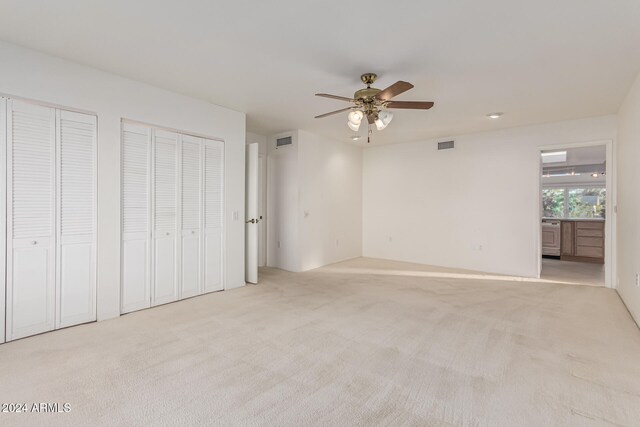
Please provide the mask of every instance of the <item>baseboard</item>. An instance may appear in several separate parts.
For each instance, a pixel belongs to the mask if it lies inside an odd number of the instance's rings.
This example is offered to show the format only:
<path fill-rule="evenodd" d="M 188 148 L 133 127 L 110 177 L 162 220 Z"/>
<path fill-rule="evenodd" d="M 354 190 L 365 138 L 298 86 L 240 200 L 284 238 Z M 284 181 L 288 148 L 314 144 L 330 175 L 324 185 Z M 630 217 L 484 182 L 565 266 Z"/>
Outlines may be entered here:
<path fill-rule="evenodd" d="M 245 286 L 247 284 L 243 281 L 239 282 L 236 282 L 236 283 L 225 286 L 224 290 L 228 290 L 235 289 Z"/>
<path fill-rule="evenodd" d="M 97 317 L 97 321 L 99 322 L 112 319 L 115 318 L 122 316 L 121 315 L 120 311 L 113 311 L 111 312 L 103 313 L 99 313 Z"/>

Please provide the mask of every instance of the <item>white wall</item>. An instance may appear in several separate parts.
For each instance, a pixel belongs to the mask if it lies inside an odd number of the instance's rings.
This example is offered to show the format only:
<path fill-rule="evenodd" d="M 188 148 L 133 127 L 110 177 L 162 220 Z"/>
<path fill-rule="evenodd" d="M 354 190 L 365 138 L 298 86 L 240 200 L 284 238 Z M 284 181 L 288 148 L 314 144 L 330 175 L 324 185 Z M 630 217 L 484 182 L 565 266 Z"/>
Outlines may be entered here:
<path fill-rule="evenodd" d="M 299 160 L 301 167 L 300 194 L 301 224 L 300 231 L 301 249 L 301 270 L 304 271 L 362 255 L 362 148 L 321 137 L 304 131 L 299 131 Z"/>
<path fill-rule="evenodd" d="M 298 154 L 298 131 L 294 131 L 269 137 L 268 141 L 267 174 L 267 265 L 295 272 L 300 271 L 299 210 L 300 184 Z M 292 144 L 276 148 L 276 138 L 292 136 Z"/>
<path fill-rule="evenodd" d="M 436 151 L 436 141 L 409 143 L 367 148 L 364 153 L 363 196 L 363 250 L 364 256 L 532 277 L 538 276 L 539 204 L 538 184 L 540 179 L 539 151 L 538 147 L 579 142 L 613 140 L 616 132 L 616 116 L 593 118 L 500 130 L 455 137 L 455 150 Z"/>
<path fill-rule="evenodd" d="M 362 150 L 355 146 L 324 138 L 301 130 L 297 130 L 268 138 L 268 265 L 292 271 L 303 271 L 362 255 Z M 276 148 L 275 142 L 278 137 L 293 136 L 293 145 Z"/>
<path fill-rule="evenodd" d="M 0 69 L 0 93 L 96 113 L 98 117 L 98 256 L 97 308 L 99 320 L 119 316 L 120 307 L 120 139 L 121 117 L 152 124 L 225 139 L 226 218 L 227 222 L 225 257 L 225 289 L 244 285 L 244 224 L 240 220 L 232 221 L 232 212 L 237 211 L 243 219 L 244 196 L 245 114 L 237 112 L 167 91 L 0 41 L 0 55 L 2 62 Z"/>
<path fill-rule="evenodd" d="M 617 243 L 618 265 L 618 291 L 636 322 L 640 325 L 640 287 L 636 286 L 636 274 L 640 274 L 640 124 L 640 74 L 631 89 L 619 112 L 617 144 L 617 167 L 618 235 Z"/>

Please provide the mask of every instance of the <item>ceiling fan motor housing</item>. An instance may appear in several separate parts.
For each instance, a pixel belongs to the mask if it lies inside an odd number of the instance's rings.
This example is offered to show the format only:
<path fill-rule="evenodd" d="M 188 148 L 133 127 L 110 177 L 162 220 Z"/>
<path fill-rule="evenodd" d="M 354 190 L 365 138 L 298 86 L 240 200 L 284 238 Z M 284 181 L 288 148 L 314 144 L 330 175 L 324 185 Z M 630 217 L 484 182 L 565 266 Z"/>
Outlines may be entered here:
<path fill-rule="evenodd" d="M 367 88 L 361 89 L 355 92 L 354 95 L 354 99 L 358 100 L 362 100 L 375 97 L 381 90 L 376 88 L 368 87 Z"/>

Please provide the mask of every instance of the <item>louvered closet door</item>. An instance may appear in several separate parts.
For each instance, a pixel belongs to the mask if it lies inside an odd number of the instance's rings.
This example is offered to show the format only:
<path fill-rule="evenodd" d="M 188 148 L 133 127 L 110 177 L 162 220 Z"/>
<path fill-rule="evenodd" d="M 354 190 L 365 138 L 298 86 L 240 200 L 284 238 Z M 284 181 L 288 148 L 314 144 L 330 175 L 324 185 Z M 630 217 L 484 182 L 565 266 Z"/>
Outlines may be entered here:
<path fill-rule="evenodd" d="M 7 218 L 7 341 L 51 330 L 55 327 L 55 169 L 55 113 L 54 109 L 9 100 L 7 127 L 8 145 L 7 150 L 8 156 L 7 185 L 8 191 Z"/>
<path fill-rule="evenodd" d="M 153 239 L 153 270 L 152 305 L 164 304 L 178 299 L 177 252 L 178 181 L 177 176 L 178 170 L 177 133 L 172 133 L 159 130 L 153 130 L 153 224 L 154 228 Z"/>
<path fill-rule="evenodd" d="M 202 201 L 201 195 L 202 189 L 202 139 L 181 134 L 181 232 L 182 236 L 181 249 L 181 288 L 180 297 L 185 298 L 201 294 L 202 290 L 202 222 L 201 207 Z"/>
<path fill-rule="evenodd" d="M 222 290 L 222 270 L 223 214 L 224 142 L 212 140 L 204 140 L 204 217 L 205 227 L 204 262 L 205 292 Z"/>
<path fill-rule="evenodd" d="M 149 210 L 150 200 L 149 188 L 150 174 L 151 128 L 124 123 L 122 133 L 122 202 L 122 232 L 121 269 L 122 273 L 121 286 L 121 312 L 125 313 L 149 307 L 150 303 L 150 228 L 149 224 L 150 214 Z"/>
<path fill-rule="evenodd" d="M 96 124 L 96 116 L 58 110 L 58 175 L 59 201 L 58 205 L 57 270 L 58 327 L 64 327 L 96 320 Z"/>
<path fill-rule="evenodd" d="M 4 280 L 6 276 L 5 274 L 6 262 L 6 227 L 4 226 L 6 223 L 6 185 L 0 185 L 0 283 L 0 343 L 5 343 L 5 314 L 6 288 Z M 6 168 L 7 162 L 6 155 L 7 151 L 6 130 L 6 122 L 7 114 L 6 105 L 7 99 L 0 96 L 0 177 L 6 177 Z"/>

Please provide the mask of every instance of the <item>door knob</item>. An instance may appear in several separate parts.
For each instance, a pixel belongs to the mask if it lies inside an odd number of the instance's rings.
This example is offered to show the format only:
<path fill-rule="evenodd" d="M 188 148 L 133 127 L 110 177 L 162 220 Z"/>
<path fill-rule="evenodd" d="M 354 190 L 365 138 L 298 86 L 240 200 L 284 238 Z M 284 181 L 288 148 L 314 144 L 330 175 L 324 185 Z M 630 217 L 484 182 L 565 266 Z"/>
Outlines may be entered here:
<path fill-rule="evenodd" d="M 36 245 L 37 243 L 36 239 L 35 241 L 34 239 L 31 243 L 32 245 Z"/>
<path fill-rule="evenodd" d="M 166 235 L 169 236 L 170 234 L 170 232 L 166 232 Z"/>

